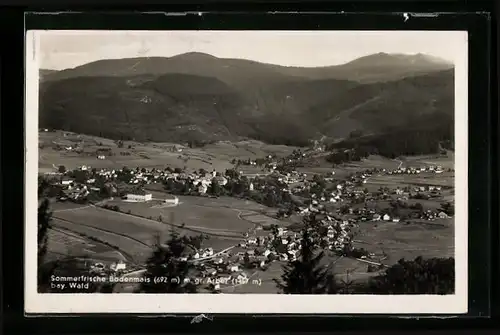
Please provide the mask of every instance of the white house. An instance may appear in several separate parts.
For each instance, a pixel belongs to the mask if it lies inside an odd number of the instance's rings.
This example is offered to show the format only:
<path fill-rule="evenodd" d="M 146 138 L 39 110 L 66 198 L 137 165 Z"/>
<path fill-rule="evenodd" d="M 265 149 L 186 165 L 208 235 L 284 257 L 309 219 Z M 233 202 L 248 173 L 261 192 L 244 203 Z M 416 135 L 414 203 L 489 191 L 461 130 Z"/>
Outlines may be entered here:
<path fill-rule="evenodd" d="M 205 253 L 209 256 L 215 255 L 214 254 L 214 250 L 211 248 L 207 248 L 205 251 Z"/>
<path fill-rule="evenodd" d="M 239 269 L 238 265 L 232 264 L 228 266 L 228 270 L 232 272 L 236 272 L 240 270 Z"/>
<path fill-rule="evenodd" d="M 207 192 L 208 188 L 208 186 L 204 183 L 199 183 L 198 188 L 198 192 L 201 194 L 205 194 Z"/>
<path fill-rule="evenodd" d="M 73 183 L 73 180 L 62 180 L 61 183 L 63 185 L 69 185 Z"/>
<path fill-rule="evenodd" d="M 151 201 L 152 199 L 152 194 L 150 193 L 145 193 L 143 194 L 127 194 L 126 197 L 127 200 L 141 202 Z"/>
<path fill-rule="evenodd" d="M 105 156 L 103 155 L 99 155 L 98 154 L 97 159 L 102 160 L 106 159 L 105 158 Z"/>
<path fill-rule="evenodd" d="M 384 222 L 385 221 L 389 221 L 390 220 L 390 216 L 387 214 L 386 213 L 383 217 Z"/>
<path fill-rule="evenodd" d="M 168 204 L 177 205 L 178 205 L 179 201 L 178 197 L 174 196 L 173 198 L 165 199 L 164 202 Z"/>
<path fill-rule="evenodd" d="M 276 230 L 278 230 L 278 236 L 283 236 L 283 235 L 285 232 L 285 230 L 281 227 L 280 227 Z"/>

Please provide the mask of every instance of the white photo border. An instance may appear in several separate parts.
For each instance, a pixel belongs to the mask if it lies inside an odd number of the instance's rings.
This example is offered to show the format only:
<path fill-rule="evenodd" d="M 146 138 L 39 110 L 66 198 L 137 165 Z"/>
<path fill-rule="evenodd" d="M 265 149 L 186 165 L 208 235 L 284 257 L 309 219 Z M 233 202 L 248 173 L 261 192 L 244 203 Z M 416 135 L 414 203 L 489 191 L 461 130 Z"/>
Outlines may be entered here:
<path fill-rule="evenodd" d="M 195 314 L 199 313 L 214 314 L 219 313 L 238 314 L 242 313 L 255 314 L 465 314 L 468 309 L 468 152 L 468 51 L 468 36 L 466 31 L 449 31 L 450 34 L 458 34 L 463 40 L 463 48 L 455 61 L 455 148 L 460 148 L 455 153 L 455 295 L 336 295 L 228 294 L 70 294 L 37 293 L 37 212 L 38 138 L 38 107 L 40 35 L 52 32 L 48 30 L 28 30 L 25 36 L 25 71 L 26 75 L 25 98 L 25 244 L 25 313 L 33 314 L 114 313 Z M 85 34 L 105 32 L 85 30 Z M 163 31 L 150 31 L 153 35 Z M 384 34 L 392 31 L 379 31 Z"/>

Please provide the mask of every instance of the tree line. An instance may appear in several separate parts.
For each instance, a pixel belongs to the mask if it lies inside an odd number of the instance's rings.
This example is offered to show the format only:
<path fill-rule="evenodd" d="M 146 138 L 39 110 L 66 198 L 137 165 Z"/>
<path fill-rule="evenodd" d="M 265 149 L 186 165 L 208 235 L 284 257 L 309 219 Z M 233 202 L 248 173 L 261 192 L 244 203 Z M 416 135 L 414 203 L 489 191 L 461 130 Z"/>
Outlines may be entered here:
<path fill-rule="evenodd" d="M 352 134 L 349 138 L 341 142 L 328 144 L 325 148 L 329 151 L 333 151 L 327 161 L 337 164 L 345 162 L 359 160 L 370 155 L 379 155 L 393 159 L 402 156 L 408 156 L 443 153 L 447 150 L 454 150 L 453 142 L 454 138 L 453 117 L 442 114 L 437 114 L 425 117 L 416 124 L 411 124 L 403 129 L 388 128 L 384 133 L 373 135 L 361 136 L 361 133 Z"/>

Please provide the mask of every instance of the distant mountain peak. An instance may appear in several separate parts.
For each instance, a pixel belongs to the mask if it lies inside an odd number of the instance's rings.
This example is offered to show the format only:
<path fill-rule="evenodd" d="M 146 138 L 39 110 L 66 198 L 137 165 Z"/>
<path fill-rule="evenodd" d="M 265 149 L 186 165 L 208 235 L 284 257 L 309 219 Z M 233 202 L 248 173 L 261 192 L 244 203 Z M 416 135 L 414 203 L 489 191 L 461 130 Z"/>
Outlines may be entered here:
<path fill-rule="evenodd" d="M 180 54 L 170 57 L 171 58 L 190 58 L 192 59 L 201 58 L 199 59 L 203 58 L 207 59 L 208 58 L 213 59 L 217 59 L 217 57 L 213 56 L 213 55 L 201 52 L 189 52 Z"/>
<path fill-rule="evenodd" d="M 452 62 L 433 56 L 421 53 L 414 54 L 394 53 L 379 52 L 377 53 L 361 57 L 354 60 L 345 64 L 345 65 L 350 66 L 375 66 L 386 65 L 390 66 L 405 65 L 405 64 L 412 65 L 420 65 L 424 66 L 428 65 L 432 65 L 453 66 Z"/>

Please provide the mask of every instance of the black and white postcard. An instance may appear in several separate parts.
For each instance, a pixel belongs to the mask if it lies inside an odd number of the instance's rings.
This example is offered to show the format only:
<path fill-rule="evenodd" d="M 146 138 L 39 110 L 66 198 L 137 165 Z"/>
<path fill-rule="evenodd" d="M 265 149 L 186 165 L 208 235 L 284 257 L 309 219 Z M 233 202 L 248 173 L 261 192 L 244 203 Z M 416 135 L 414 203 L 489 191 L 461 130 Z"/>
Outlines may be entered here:
<path fill-rule="evenodd" d="M 467 313 L 467 33 L 463 31 L 141 31 L 30 30 L 26 36 L 26 200 L 25 288 L 26 312 L 41 313 L 378 313 Z"/>

